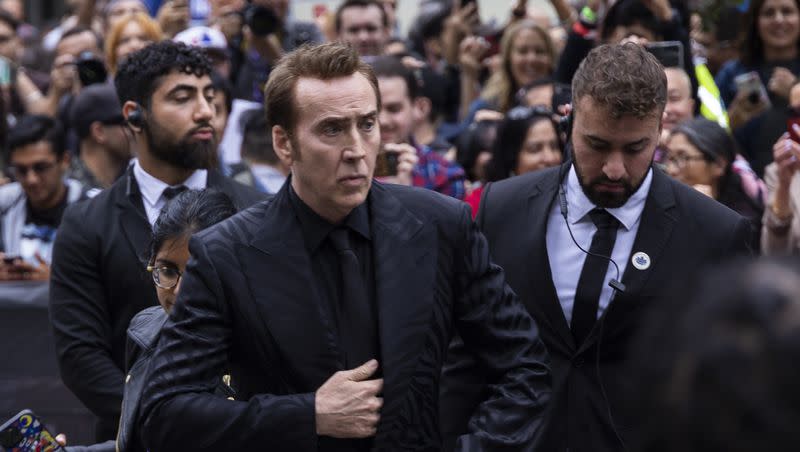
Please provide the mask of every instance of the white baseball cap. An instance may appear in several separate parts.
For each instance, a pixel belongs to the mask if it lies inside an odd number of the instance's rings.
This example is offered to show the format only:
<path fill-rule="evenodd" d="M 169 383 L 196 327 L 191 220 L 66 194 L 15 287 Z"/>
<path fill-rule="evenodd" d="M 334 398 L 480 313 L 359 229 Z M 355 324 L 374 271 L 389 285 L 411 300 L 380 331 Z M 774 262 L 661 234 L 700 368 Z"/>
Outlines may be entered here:
<path fill-rule="evenodd" d="M 204 26 L 196 26 L 187 29 L 177 34 L 173 39 L 176 42 L 181 42 L 187 45 L 194 46 L 206 49 L 216 49 L 223 50 L 227 49 L 227 42 L 225 36 L 218 30 Z"/>

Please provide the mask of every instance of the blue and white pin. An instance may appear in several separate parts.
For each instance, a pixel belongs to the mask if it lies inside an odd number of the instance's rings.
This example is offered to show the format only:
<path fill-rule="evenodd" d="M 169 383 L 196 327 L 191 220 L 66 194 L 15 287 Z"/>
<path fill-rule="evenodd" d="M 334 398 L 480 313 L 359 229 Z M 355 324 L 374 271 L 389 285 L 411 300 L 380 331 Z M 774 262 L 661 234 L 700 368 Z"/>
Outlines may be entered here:
<path fill-rule="evenodd" d="M 631 257 L 631 262 L 637 270 L 646 270 L 650 267 L 651 263 L 651 259 L 649 255 L 643 252 L 637 252 Z"/>

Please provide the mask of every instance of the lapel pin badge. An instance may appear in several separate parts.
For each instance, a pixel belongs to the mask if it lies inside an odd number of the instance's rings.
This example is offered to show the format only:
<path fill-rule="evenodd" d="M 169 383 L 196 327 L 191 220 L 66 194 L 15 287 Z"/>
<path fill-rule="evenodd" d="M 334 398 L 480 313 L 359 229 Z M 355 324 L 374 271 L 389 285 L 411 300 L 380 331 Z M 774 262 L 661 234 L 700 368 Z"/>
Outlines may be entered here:
<path fill-rule="evenodd" d="M 637 252 L 632 256 L 631 261 L 634 267 L 639 270 L 645 270 L 649 268 L 651 264 L 651 260 L 648 254 L 641 252 Z"/>

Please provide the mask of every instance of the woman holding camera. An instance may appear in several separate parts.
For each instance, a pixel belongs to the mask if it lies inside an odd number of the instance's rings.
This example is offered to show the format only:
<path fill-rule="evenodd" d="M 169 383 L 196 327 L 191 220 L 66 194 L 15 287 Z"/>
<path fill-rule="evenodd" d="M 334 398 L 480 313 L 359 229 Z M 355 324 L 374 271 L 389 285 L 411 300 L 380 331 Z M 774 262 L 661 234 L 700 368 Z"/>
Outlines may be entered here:
<path fill-rule="evenodd" d="M 551 76 L 555 66 L 555 50 L 549 34 L 543 29 L 531 21 L 525 20 L 514 24 L 505 31 L 500 44 L 501 64 L 499 69 L 489 78 L 478 99 L 474 100 L 468 107 L 465 124 L 471 123 L 477 112 L 483 109 L 497 110 L 504 113 L 513 107 L 517 90 L 541 78 Z M 465 66 L 462 70 L 462 84 L 478 85 L 479 68 L 468 71 Z"/>
<path fill-rule="evenodd" d="M 742 125 L 769 106 L 767 99 L 755 93 L 759 89 L 758 80 L 748 81 L 746 77 L 736 78 L 753 71 L 757 73 L 761 83 L 768 93 L 769 102 L 779 107 L 785 106 L 789 95 L 789 91 L 800 72 L 800 55 L 797 50 L 800 39 L 800 0 L 753 0 L 745 17 L 744 32 L 742 37 L 740 58 L 725 64 L 717 75 L 716 82 L 723 100 L 728 107 L 732 128 L 736 128 Z"/>

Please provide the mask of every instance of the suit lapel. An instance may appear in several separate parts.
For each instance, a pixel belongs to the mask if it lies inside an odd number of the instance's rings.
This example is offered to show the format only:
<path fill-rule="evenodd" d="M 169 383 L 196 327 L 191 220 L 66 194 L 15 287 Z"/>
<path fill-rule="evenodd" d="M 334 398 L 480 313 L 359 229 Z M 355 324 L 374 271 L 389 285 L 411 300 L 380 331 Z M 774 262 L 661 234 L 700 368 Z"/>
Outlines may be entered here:
<path fill-rule="evenodd" d="M 567 322 L 554 285 L 546 243 L 546 236 L 549 214 L 557 197 L 559 180 L 559 172 L 553 172 L 551 176 L 539 182 L 532 192 L 528 200 L 528 215 L 529 245 L 520 248 L 531 253 L 529 270 L 539 276 L 535 277 L 527 278 L 531 285 L 530 291 L 533 296 L 524 298 L 533 300 L 534 308 L 540 307 L 544 317 L 569 350 L 575 350 L 574 339 Z M 523 256 L 520 262 L 528 261 L 527 257 Z"/>
<path fill-rule="evenodd" d="M 118 185 L 112 188 L 115 192 L 115 204 L 119 211 L 120 227 L 132 251 L 142 264 L 142 270 L 147 264 L 147 246 L 149 242 L 152 228 L 146 216 L 140 191 L 131 167 L 126 174 L 126 180 L 125 185 Z"/>
<path fill-rule="evenodd" d="M 666 175 L 659 170 L 654 168 L 651 188 L 642 213 L 639 229 L 636 236 L 629 259 L 638 252 L 646 253 L 650 259 L 650 265 L 647 269 L 639 270 L 629 260 L 621 281 L 626 285 L 625 293 L 614 298 L 604 314 L 606 318 L 604 322 L 607 333 L 612 333 L 615 326 L 621 325 L 625 316 L 641 307 L 642 303 L 646 301 L 640 296 L 654 270 L 661 259 L 677 220 L 672 211 L 675 204 L 674 194 Z M 597 337 L 598 322 L 583 345 L 582 349 L 587 348 Z"/>
<path fill-rule="evenodd" d="M 330 318 L 323 311 L 322 301 L 317 297 L 310 258 L 306 249 L 299 223 L 289 202 L 287 182 L 268 207 L 261 226 L 250 243 L 250 247 L 244 250 L 243 263 L 252 270 L 245 272 L 257 305 L 256 310 L 301 384 L 303 390 L 315 390 L 331 376 L 334 371 L 343 369 Z"/>
<path fill-rule="evenodd" d="M 437 244 L 436 225 L 422 223 L 383 186 L 374 182 L 369 198 L 370 214 L 372 219 L 373 249 L 381 357 L 381 368 L 384 380 L 384 404 L 379 432 L 390 430 L 385 428 L 396 413 L 400 412 L 407 387 L 418 362 L 425 335 L 430 328 L 433 298 L 435 293 L 435 269 Z"/>

